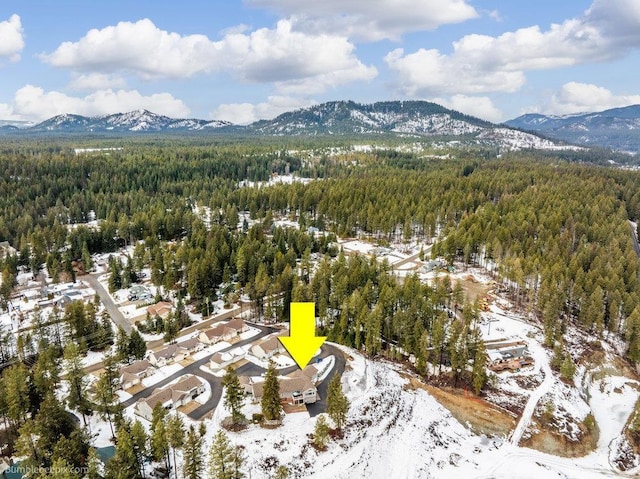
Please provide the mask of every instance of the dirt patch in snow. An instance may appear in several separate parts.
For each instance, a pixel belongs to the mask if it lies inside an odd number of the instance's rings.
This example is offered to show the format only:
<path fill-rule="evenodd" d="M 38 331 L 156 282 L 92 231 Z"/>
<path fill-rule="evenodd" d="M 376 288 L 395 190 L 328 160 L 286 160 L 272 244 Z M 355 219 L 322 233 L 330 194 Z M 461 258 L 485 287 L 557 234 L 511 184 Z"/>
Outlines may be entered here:
<path fill-rule="evenodd" d="M 541 426 L 539 422 L 534 420 L 529 428 L 535 432 L 524 435 L 518 446 L 526 447 L 561 457 L 568 457 L 572 458 L 585 456 L 596 449 L 598 442 L 598 434 L 597 427 L 588 427 L 583 423 L 578 423 L 580 439 L 576 441 L 571 439 L 564 434 L 559 433 L 558 431 Z"/>
<path fill-rule="evenodd" d="M 493 405 L 482 399 L 469 393 L 465 395 L 461 394 L 454 390 L 445 390 L 425 384 L 414 378 L 410 378 L 410 387 L 423 389 L 433 396 L 440 404 L 450 411 L 454 418 L 460 423 L 469 427 L 476 433 L 491 436 L 507 436 L 515 426 L 515 418 L 506 411 Z"/>

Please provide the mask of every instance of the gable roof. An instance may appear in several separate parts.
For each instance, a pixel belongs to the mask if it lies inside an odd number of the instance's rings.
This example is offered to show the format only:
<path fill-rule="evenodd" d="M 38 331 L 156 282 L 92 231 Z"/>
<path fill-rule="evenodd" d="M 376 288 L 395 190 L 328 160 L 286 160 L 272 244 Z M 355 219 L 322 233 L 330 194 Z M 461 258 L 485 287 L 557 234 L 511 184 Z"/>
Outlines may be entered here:
<path fill-rule="evenodd" d="M 194 375 L 185 375 L 178 382 L 161 389 L 155 389 L 151 396 L 140 401 L 147 404 L 152 409 L 159 403 L 163 404 L 170 400 L 175 403 L 183 398 L 192 390 L 201 386 L 202 382 Z"/>
<path fill-rule="evenodd" d="M 160 350 L 156 352 L 152 352 L 152 353 L 156 359 L 168 359 L 173 357 L 179 353 L 188 353 L 189 351 L 183 347 L 175 344 L 171 344 Z"/>
<path fill-rule="evenodd" d="M 246 323 L 241 319 L 243 318 L 234 318 L 233 320 L 229 321 L 226 325 L 227 327 L 235 329 L 237 331 L 239 331 L 246 328 L 247 327 Z"/>
<path fill-rule="evenodd" d="M 172 303 L 164 301 L 161 301 L 148 307 L 147 308 L 147 312 L 152 316 L 156 315 L 160 316 L 167 313 L 171 311 L 173 307 Z"/>
<path fill-rule="evenodd" d="M 280 395 L 286 394 L 290 395 L 294 392 L 303 392 L 310 389 L 316 390 L 315 386 L 308 378 L 298 377 L 293 378 L 289 377 L 279 378 L 279 387 Z M 264 381 L 256 383 L 253 383 L 253 394 L 256 399 L 261 398 L 263 393 Z"/>
<path fill-rule="evenodd" d="M 152 366 L 148 360 L 138 360 L 127 366 L 123 366 L 119 371 L 121 375 L 128 374 L 132 375 L 136 375 L 144 371 L 148 370 Z"/>

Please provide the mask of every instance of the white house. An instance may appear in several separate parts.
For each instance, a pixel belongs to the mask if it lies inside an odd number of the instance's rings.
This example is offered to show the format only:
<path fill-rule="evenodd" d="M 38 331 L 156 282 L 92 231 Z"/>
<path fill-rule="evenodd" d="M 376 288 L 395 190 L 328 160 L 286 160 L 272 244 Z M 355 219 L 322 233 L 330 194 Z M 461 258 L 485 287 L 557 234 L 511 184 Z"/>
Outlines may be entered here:
<path fill-rule="evenodd" d="M 120 375 L 120 384 L 122 389 L 126 390 L 140 383 L 143 378 L 153 375 L 155 373 L 155 369 L 148 360 L 138 360 L 127 366 L 122 367 L 119 371 Z"/>
<path fill-rule="evenodd" d="M 154 407 L 159 403 L 167 410 L 176 409 L 190 402 L 205 391 L 205 387 L 201 380 L 196 376 L 192 375 L 184 375 L 177 383 L 169 385 L 163 388 L 154 390 L 151 396 L 147 398 L 139 400 L 134 407 L 134 413 L 150 421 L 151 421 Z"/>
<path fill-rule="evenodd" d="M 189 357 L 190 353 L 187 349 L 176 344 L 171 344 L 156 352 L 151 352 L 148 356 L 148 361 L 153 365 L 157 367 L 162 367 L 168 364 L 181 361 Z"/>
<path fill-rule="evenodd" d="M 276 335 L 262 342 L 251 347 L 250 352 L 252 355 L 261 360 L 267 360 L 277 354 L 284 353 L 286 350 Z"/>

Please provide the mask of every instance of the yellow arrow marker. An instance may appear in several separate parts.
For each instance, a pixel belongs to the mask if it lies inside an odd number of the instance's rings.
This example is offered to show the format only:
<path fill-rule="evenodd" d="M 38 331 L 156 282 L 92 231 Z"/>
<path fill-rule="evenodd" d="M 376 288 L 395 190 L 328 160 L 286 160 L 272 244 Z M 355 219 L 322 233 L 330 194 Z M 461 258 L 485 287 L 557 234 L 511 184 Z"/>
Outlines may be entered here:
<path fill-rule="evenodd" d="M 281 342 L 301 369 L 305 367 L 326 339 L 326 337 L 319 337 L 315 336 L 315 308 L 313 302 L 296 302 L 291 303 L 290 316 L 290 336 L 286 337 L 279 337 Z"/>

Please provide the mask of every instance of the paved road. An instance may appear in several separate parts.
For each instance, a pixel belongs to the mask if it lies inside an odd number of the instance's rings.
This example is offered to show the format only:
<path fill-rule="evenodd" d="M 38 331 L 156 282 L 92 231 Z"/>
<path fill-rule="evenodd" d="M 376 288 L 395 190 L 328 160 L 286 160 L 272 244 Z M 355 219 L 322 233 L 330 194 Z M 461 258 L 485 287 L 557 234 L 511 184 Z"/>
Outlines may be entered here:
<path fill-rule="evenodd" d="M 154 389 L 162 387 L 186 374 L 192 374 L 200 376 L 206 374 L 200 368 L 200 366 L 207 364 L 215 352 L 201 359 L 196 361 L 148 388 L 134 395 L 122 403 L 126 408 L 141 399 L 150 396 Z M 218 352 L 226 351 L 252 343 L 262 337 L 272 333 L 277 329 L 258 325 L 251 325 L 261 330 L 260 334 L 251 338 L 238 342 Z M 212 377 L 211 383 L 208 378 L 204 378 L 211 384 L 221 379 L 211 375 L 207 375 Z M 214 390 L 212 387 L 212 394 L 214 394 Z"/>
<path fill-rule="evenodd" d="M 331 355 L 335 356 L 335 364 L 331 371 L 322 383 L 318 387 L 319 400 L 312 404 L 307 404 L 307 409 L 311 417 L 314 417 L 326 411 L 326 401 L 329 381 L 336 374 L 343 374 L 345 367 L 346 360 L 343 352 L 334 346 L 325 343 L 322 348 L 322 352 L 321 357 L 325 357 Z"/>
<path fill-rule="evenodd" d="M 123 402 L 123 407 L 129 407 L 139 400 L 150 396 L 153 390 L 164 386 L 186 374 L 193 374 L 208 382 L 212 394 L 208 401 L 187 414 L 190 419 L 200 420 L 216 408 L 220 401 L 222 393 L 222 378 L 213 375 L 202 370 L 200 366 L 207 364 L 214 353 L 195 362 L 148 388 L 140 392 Z M 328 385 L 330 378 L 337 373 L 342 374 L 345 368 L 345 358 L 342 352 L 333 346 L 326 344 L 321 349 L 320 359 L 334 354 L 335 364 L 328 376 L 318 387 L 318 393 L 321 399 L 313 404 L 306 405 L 310 415 L 312 418 L 326 411 L 326 401 Z M 275 331 L 275 328 L 257 325 L 253 325 L 262 331 L 259 335 L 239 342 L 223 350 L 225 351 L 251 343 Z M 260 376 L 265 370 L 250 362 L 243 365 L 237 369 L 238 375 Z M 295 371 L 298 367 L 294 366 L 277 371 L 281 375 L 285 375 Z"/>
<path fill-rule="evenodd" d="M 96 291 L 114 323 L 118 326 L 121 326 L 129 335 L 133 329 L 128 319 L 126 319 L 102 285 L 95 276 L 89 274 L 78 278 L 86 282 Z"/>

